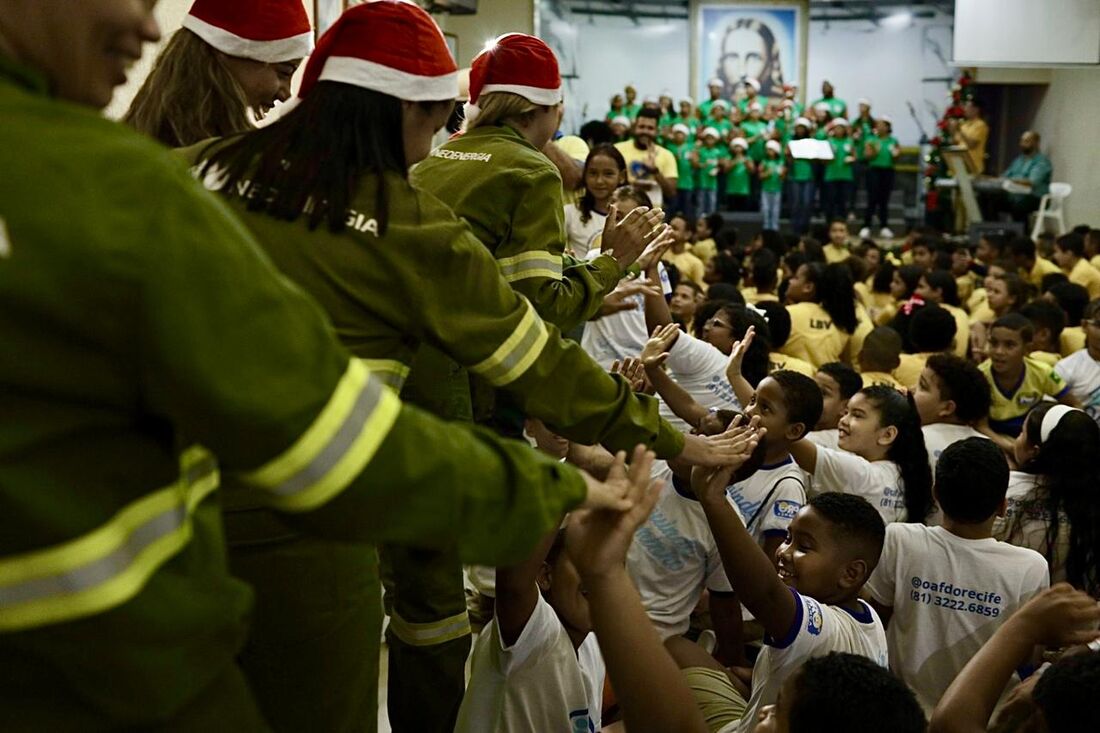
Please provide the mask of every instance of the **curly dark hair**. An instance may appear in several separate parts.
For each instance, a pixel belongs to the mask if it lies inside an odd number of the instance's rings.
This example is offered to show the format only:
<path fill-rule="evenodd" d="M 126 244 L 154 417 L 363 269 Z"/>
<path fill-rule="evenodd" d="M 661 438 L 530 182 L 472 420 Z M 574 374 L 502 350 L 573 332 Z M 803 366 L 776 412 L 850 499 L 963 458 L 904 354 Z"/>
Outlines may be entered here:
<path fill-rule="evenodd" d="M 842 652 L 832 652 L 824 656 L 810 659 L 794 674 L 794 699 L 790 705 L 789 733 L 819 733 L 823 731 L 889 731 L 893 733 L 923 733 L 926 728 L 925 716 L 913 693 L 902 680 L 866 657 Z"/>
<path fill-rule="evenodd" d="M 988 416 L 992 400 L 991 385 L 982 372 L 972 362 L 952 354 L 939 353 L 931 355 L 925 364 L 936 376 L 941 397 L 945 400 L 954 401 L 956 406 L 955 415 L 964 423 L 973 423 Z"/>

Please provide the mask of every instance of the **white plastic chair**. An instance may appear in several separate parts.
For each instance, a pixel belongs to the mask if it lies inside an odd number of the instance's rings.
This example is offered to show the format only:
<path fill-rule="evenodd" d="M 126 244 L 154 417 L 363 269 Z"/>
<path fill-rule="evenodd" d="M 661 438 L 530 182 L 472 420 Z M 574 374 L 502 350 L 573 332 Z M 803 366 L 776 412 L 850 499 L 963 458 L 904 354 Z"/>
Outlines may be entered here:
<path fill-rule="evenodd" d="M 1057 232 L 1059 236 L 1066 232 L 1066 227 L 1064 219 L 1064 201 L 1072 192 L 1072 185 L 1068 183 L 1056 182 L 1050 184 L 1049 193 L 1041 198 L 1040 205 L 1036 213 L 1035 223 L 1030 237 L 1034 240 L 1045 230 L 1045 221 L 1049 219 L 1055 221 L 1057 225 Z"/>

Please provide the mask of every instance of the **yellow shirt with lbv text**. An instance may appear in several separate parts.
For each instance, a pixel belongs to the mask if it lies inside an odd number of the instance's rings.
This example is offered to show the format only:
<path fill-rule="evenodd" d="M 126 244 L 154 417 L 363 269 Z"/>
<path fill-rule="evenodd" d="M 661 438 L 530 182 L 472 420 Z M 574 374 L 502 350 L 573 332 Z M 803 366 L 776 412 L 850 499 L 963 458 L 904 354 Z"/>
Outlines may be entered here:
<path fill-rule="evenodd" d="M 838 328 L 829 314 L 819 303 L 803 302 L 786 306 L 791 318 L 791 330 L 790 337 L 780 350 L 784 354 L 798 358 L 810 363 L 816 368 L 826 363 L 840 360 L 848 345 L 851 335 Z"/>
<path fill-rule="evenodd" d="M 1012 436 L 1018 435 L 1022 427 L 1025 416 L 1031 408 L 1046 397 L 1060 399 L 1069 389 L 1065 382 L 1052 366 L 1030 356 L 1024 356 L 1024 371 L 1017 384 L 1009 390 L 1002 389 L 994 378 L 991 361 L 987 360 L 978 366 L 991 385 L 992 399 L 989 417 L 990 425 L 996 432 Z"/>
<path fill-rule="evenodd" d="M 804 375 L 813 378 L 816 372 L 815 367 L 807 361 L 778 352 L 771 352 L 769 355 L 769 373 L 783 370 L 796 372 Z"/>

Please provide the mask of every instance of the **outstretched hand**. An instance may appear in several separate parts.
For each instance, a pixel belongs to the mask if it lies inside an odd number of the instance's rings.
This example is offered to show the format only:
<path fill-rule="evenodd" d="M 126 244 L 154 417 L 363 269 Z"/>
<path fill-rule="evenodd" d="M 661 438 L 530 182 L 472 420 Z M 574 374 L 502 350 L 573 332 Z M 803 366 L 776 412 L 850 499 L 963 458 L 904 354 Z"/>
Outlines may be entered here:
<path fill-rule="evenodd" d="M 736 460 L 726 464 L 697 465 L 693 470 L 691 479 L 693 490 L 700 501 L 724 495 L 726 487 L 732 483 L 732 476 L 739 467 L 749 459 L 766 429 L 760 428 L 758 415 L 745 423 L 742 415 L 738 415 L 727 430 L 716 438 L 726 438 L 728 449 L 736 454 Z"/>
<path fill-rule="evenodd" d="M 663 222 L 664 212 L 658 208 L 650 209 L 643 207 L 636 207 L 618 222 L 618 207 L 613 204 L 604 225 L 601 248 L 603 253 L 611 255 L 618 263 L 621 270 L 625 270 L 638 259 L 648 245 L 659 238 L 668 228 Z"/>
<path fill-rule="evenodd" d="M 735 342 L 732 348 L 726 370 L 726 374 L 728 381 L 732 384 L 742 376 L 742 365 L 744 357 L 752 343 L 755 336 L 755 326 L 749 326 L 743 339 Z"/>
<path fill-rule="evenodd" d="M 660 366 L 669 356 L 668 352 L 681 333 L 679 326 L 675 322 L 654 328 L 653 333 L 646 343 L 640 356 L 641 360 L 645 368 L 652 368 Z"/>
<path fill-rule="evenodd" d="M 688 435 L 685 439 L 685 447 L 679 458 L 690 465 L 712 468 L 727 468 L 731 474 L 748 461 L 762 438 L 766 435 L 766 428 L 759 427 L 759 417 L 753 417 L 748 423 L 744 423 L 740 414 L 725 432 L 715 436 Z"/>
<path fill-rule="evenodd" d="M 640 358 L 628 357 L 621 361 L 617 360 L 613 362 L 609 371 L 613 374 L 620 374 L 629 382 L 633 391 L 638 392 L 642 392 L 646 390 L 647 386 L 647 382 L 643 364 Z"/>
<path fill-rule="evenodd" d="M 623 281 L 613 290 L 605 296 L 600 308 L 600 315 L 605 316 L 620 312 L 637 309 L 638 303 L 632 299 L 636 295 L 663 295 L 659 284 L 640 278 Z"/>
<path fill-rule="evenodd" d="M 634 449 L 629 469 L 625 465 L 625 451 L 617 454 L 605 484 L 612 495 L 619 494 L 619 499 L 611 504 L 594 504 L 586 501 L 584 508 L 571 514 L 566 531 L 566 551 L 583 579 L 603 576 L 623 566 L 627 552 L 636 531 L 650 514 L 660 494 L 662 482 L 650 483 L 650 473 L 655 456 L 640 445 Z M 590 479 L 589 499 L 593 496 L 591 484 L 596 480 Z"/>

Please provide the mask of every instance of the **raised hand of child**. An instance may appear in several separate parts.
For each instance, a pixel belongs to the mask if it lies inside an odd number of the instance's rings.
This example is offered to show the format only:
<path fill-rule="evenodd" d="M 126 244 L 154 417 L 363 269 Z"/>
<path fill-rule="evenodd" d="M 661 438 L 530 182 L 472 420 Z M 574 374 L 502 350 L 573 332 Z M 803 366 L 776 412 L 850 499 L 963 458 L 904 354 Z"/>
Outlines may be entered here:
<path fill-rule="evenodd" d="M 660 259 L 672 244 L 676 241 L 676 237 L 671 228 L 666 226 L 657 237 L 646 248 L 635 262 L 644 273 L 656 266 Z"/>
<path fill-rule="evenodd" d="M 644 347 L 640 357 L 644 367 L 651 368 L 659 367 L 668 357 L 667 353 L 681 333 L 678 325 L 671 323 L 656 328 Z"/>
<path fill-rule="evenodd" d="M 1100 604 L 1086 593 L 1076 590 L 1070 584 L 1062 582 L 1038 594 L 1018 610 L 1005 625 L 1012 623 L 1018 633 L 1025 636 L 1037 644 L 1044 644 L 1050 647 L 1062 647 L 1085 644 L 1100 638 L 1100 631 L 1096 627 L 1100 619 Z"/>
<path fill-rule="evenodd" d="M 648 295 L 661 295 L 662 292 L 659 285 L 650 281 L 642 279 L 623 280 L 612 292 L 604 297 L 600 309 L 600 315 L 605 316 L 620 312 L 637 309 L 639 304 L 632 299 L 637 294 Z"/>
<path fill-rule="evenodd" d="M 650 483 L 650 473 L 655 456 L 640 445 L 634 449 L 629 469 L 625 465 L 625 452 L 618 452 L 605 483 L 612 493 L 621 493 L 620 505 L 607 507 L 585 505 L 585 509 L 571 514 L 566 531 L 566 551 L 583 578 L 597 578 L 622 568 L 628 550 L 636 530 L 646 520 L 656 503 L 661 487 L 661 482 Z"/>
<path fill-rule="evenodd" d="M 726 373 L 727 379 L 733 384 L 737 378 L 741 378 L 741 374 L 743 359 L 754 339 L 755 335 L 755 326 L 749 326 L 743 339 L 735 342 L 731 350 L 729 360 L 727 364 Z"/>

